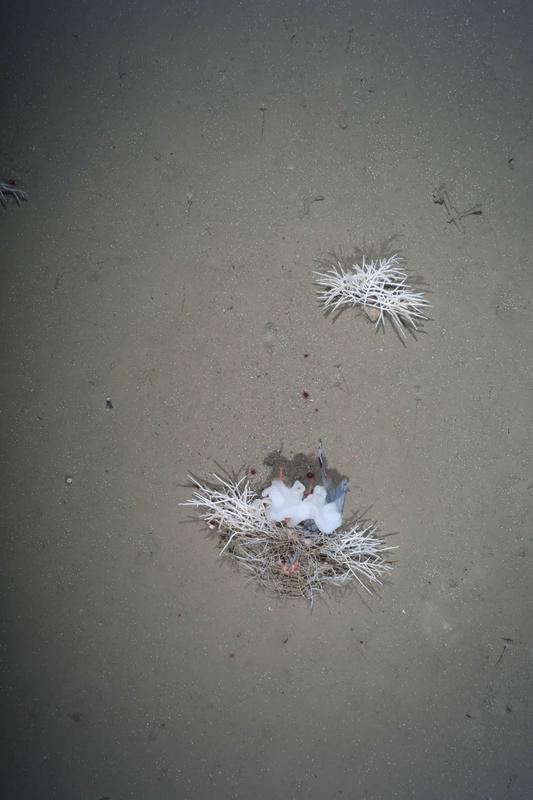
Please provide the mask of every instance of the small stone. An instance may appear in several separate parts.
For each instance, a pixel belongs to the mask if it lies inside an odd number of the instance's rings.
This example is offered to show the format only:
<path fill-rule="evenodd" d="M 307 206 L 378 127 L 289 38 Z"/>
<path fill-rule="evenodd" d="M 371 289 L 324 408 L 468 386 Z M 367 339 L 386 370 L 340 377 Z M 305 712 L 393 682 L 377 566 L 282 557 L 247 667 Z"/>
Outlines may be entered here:
<path fill-rule="evenodd" d="M 364 305 L 363 309 L 367 317 L 370 321 L 376 323 L 379 318 L 380 314 L 380 310 L 372 306 Z"/>

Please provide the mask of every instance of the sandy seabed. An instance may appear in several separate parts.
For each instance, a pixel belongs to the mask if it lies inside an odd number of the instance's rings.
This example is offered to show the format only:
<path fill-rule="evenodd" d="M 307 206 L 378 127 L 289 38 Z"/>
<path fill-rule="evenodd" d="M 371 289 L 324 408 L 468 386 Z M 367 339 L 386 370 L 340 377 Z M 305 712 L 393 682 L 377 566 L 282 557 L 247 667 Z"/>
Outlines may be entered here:
<path fill-rule="evenodd" d="M 0 209 L 3 479 L 2 590 L 4 721 L 2 796 L 22 800 L 228 799 L 516 800 L 533 796 L 531 736 L 533 496 L 532 324 L 533 78 L 533 12 L 528 2 L 233 2 L 61 2 L 12 3 L 4 12 L 0 75 L 2 110 L 0 177 L 28 189 L 29 202 Z M 351 480 L 346 511 L 365 510 L 395 537 L 395 568 L 374 598 L 351 591 L 314 605 L 267 596 L 219 558 L 215 542 L 178 505 L 190 496 L 186 476 L 246 466 L 261 479 L 280 446 L 287 458 L 312 451 L 322 437 L 330 462 Z M 379 253 L 392 247 L 427 288 L 432 320 L 404 343 L 389 325 L 383 333 L 352 312 L 326 317 L 317 306 L 312 270 L 329 251 Z M 481 202 L 483 213 L 462 218 L 463 233 L 431 195 L 443 182 L 458 213 Z"/>

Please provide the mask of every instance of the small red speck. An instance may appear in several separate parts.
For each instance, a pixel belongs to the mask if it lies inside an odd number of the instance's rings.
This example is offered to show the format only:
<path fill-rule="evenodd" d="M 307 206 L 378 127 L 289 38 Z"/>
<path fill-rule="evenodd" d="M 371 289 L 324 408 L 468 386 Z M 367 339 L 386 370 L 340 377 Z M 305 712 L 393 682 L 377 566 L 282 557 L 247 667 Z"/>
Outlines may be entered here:
<path fill-rule="evenodd" d="M 306 474 L 306 478 L 309 480 L 314 479 L 315 475 L 314 476 L 314 472 L 310 471 L 309 470 Z"/>
<path fill-rule="evenodd" d="M 310 394 L 307 390 L 303 390 L 302 393 L 302 397 L 305 399 L 309 399 L 310 395 Z"/>
<path fill-rule="evenodd" d="M 304 353 L 304 358 L 308 358 L 309 357 L 309 353 Z"/>
<path fill-rule="evenodd" d="M 251 468 L 250 470 L 250 474 L 252 475 L 256 475 L 256 470 L 255 468 Z"/>

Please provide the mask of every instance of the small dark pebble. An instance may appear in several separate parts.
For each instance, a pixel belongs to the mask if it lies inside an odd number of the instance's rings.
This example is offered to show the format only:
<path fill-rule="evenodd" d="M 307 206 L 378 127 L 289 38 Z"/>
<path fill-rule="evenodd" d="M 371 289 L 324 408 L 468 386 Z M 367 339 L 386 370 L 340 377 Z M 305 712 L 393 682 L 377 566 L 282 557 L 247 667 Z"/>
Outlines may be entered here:
<path fill-rule="evenodd" d="M 112 401 L 113 400 L 109 397 L 107 397 L 105 402 L 106 404 L 106 409 L 113 409 L 114 407 Z"/>
<path fill-rule="evenodd" d="M 81 713 L 76 711 L 70 715 L 72 720 L 76 723 L 79 723 L 81 720 Z"/>
<path fill-rule="evenodd" d="M 465 716 L 470 719 L 472 719 L 472 715 L 471 714 L 467 712 L 466 714 L 465 712 Z"/>
<path fill-rule="evenodd" d="M 341 130 L 345 130 L 348 128 L 348 124 L 346 112 L 344 112 L 338 119 L 338 124 L 341 129 Z"/>

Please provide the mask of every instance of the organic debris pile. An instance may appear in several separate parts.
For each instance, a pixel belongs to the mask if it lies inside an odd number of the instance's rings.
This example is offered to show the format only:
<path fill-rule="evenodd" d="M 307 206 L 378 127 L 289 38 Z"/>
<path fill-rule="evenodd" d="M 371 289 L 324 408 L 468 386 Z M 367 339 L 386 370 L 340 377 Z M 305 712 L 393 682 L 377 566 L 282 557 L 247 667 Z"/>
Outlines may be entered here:
<path fill-rule="evenodd" d="M 291 514 L 292 506 L 282 521 L 273 520 L 271 489 L 282 481 L 283 475 L 259 496 L 252 487 L 246 476 L 239 479 L 215 477 L 213 483 L 191 478 L 195 488 L 192 498 L 184 504 L 195 508 L 199 517 L 207 522 L 209 529 L 219 532 L 220 553 L 248 571 L 252 577 L 268 588 L 280 594 L 306 598 L 310 601 L 330 587 L 343 587 L 355 581 L 368 592 L 373 585 L 381 583 L 380 578 L 392 568 L 386 559 L 386 552 L 395 548 L 385 545 L 376 535 L 376 526 L 355 521 L 342 524 L 330 533 L 323 533 L 311 519 L 295 524 Z M 342 481 L 342 493 L 338 487 L 329 489 L 327 499 L 334 498 L 333 502 L 342 510 L 347 481 Z M 292 488 L 285 486 L 286 494 L 300 492 L 296 481 Z M 303 503 L 310 501 L 312 493 L 308 490 Z"/>

